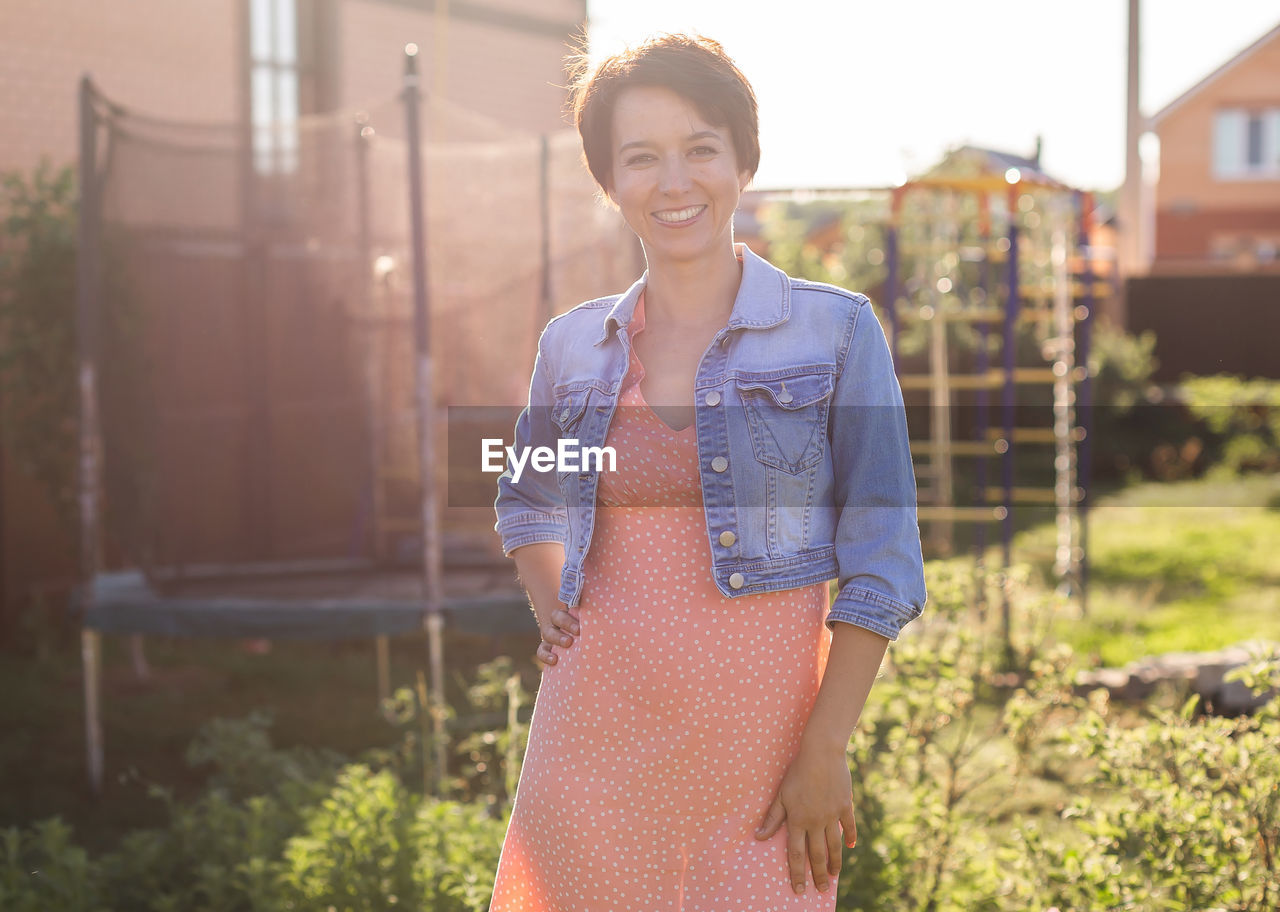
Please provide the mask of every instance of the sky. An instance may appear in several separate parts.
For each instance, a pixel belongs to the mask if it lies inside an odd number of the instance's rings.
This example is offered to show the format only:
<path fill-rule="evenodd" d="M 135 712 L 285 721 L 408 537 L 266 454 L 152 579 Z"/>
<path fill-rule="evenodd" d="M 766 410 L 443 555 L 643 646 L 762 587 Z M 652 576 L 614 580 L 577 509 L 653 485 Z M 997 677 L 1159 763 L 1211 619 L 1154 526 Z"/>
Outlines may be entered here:
<path fill-rule="evenodd" d="M 1031 156 L 1038 135 L 1043 137 L 1042 166 L 1054 177 L 1084 189 L 1109 190 L 1123 182 L 1128 0 L 764 0 L 759 4 L 713 0 L 587 0 L 593 57 L 661 31 L 698 31 L 720 42 L 753 84 L 760 106 L 762 157 L 755 188 L 888 186 L 932 165 L 949 147 L 968 143 Z M 1140 90 L 1142 113 L 1149 117 L 1280 22 L 1280 0 L 1147 0 L 1142 4 Z M 1144 142 L 1144 158 L 1158 156 L 1158 143 Z"/>

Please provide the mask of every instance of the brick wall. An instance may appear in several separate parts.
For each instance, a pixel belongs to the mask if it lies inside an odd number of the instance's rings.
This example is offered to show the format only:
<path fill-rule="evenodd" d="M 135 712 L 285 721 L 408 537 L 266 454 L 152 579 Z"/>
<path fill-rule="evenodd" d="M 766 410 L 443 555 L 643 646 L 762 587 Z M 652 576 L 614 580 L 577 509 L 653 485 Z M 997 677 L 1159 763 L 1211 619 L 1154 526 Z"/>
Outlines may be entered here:
<path fill-rule="evenodd" d="M 1280 107 L 1280 34 L 1186 99 L 1159 122 L 1156 132 L 1160 139 L 1160 176 L 1156 192 L 1156 271 L 1161 259 L 1209 258 L 1213 239 L 1229 237 L 1234 226 L 1280 239 L 1280 180 L 1247 179 L 1221 180 L 1212 175 L 1214 111 L 1224 107 Z"/>

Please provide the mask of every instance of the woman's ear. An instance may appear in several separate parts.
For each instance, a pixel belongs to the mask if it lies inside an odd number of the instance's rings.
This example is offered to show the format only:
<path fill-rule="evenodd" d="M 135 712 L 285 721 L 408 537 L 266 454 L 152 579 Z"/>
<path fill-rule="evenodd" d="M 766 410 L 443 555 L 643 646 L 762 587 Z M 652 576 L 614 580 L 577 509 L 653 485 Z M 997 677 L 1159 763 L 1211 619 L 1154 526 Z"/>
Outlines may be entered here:
<path fill-rule="evenodd" d="M 747 170 L 739 171 L 739 183 L 740 191 L 745 191 L 747 187 L 750 183 L 754 176 L 752 172 Z"/>

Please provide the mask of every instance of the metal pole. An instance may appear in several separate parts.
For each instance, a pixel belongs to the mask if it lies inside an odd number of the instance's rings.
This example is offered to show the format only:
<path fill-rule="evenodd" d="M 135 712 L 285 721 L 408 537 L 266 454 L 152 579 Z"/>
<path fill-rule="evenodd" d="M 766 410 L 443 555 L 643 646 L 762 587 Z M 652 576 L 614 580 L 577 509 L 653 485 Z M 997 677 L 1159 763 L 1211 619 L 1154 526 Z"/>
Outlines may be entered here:
<path fill-rule="evenodd" d="M 78 171 L 80 190 L 77 233 L 77 338 L 78 342 L 80 571 L 83 617 L 91 611 L 99 559 L 101 444 L 98 409 L 97 366 L 99 322 L 97 294 L 99 253 L 96 121 L 91 77 L 84 73 L 79 84 L 79 130 L 80 152 Z M 90 785 L 94 795 L 102 795 L 104 776 L 104 754 L 100 708 L 101 680 L 101 636 L 97 631 L 82 627 L 81 644 L 84 684 L 86 739 Z"/>
<path fill-rule="evenodd" d="M 1122 186 L 1119 247 L 1120 251 L 1119 266 L 1124 280 L 1133 275 L 1139 270 L 1140 250 L 1142 179 L 1142 165 L 1139 150 L 1142 122 L 1140 107 L 1140 0 L 1129 0 L 1128 8 L 1127 74 L 1125 159 L 1126 165 L 1124 182 Z M 1122 314 L 1119 325 L 1124 326 L 1126 322 Z"/>
<path fill-rule="evenodd" d="M 1091 193 L 1077 194 L 1077 202 L 1080 208 L 1079 231 L 1079 246 L 1082 256 L 1082 271 L 1081 280 L 1083 291 L 1075 316 L 1080 322 L 1078 363 L 1084 371 L 1078 387 L 1077 411 L 1079 431 L 1082 435 L 1078 449 L 1078 474 L 1081 497 L 1078 507 L 1080 551 L 1078 557 L 1081 617 L 1088 616 L 1088 528 L 1091 483 L 1093 414 L 1092 409 L 1092 381 L 1089 365 L 1092 331 L 1096 309 L 1093 297 L 1094 276 L 1089 235 L 1091 226 L 1093 202 Z"/>
<path fill-rule="evenodd" d="M 982 302 L 984 306 L 990 294 L 990 231 L 989 198 L 984 192 L 978 195 L 979 215 L 979 243 L 983 252 L 979 267 L 979 286 L 982 291 Z M 980 619 L 986 620 L 986 596 L 985 561 L 987 538 L 987 528 L 985 523 L 977 523 L 975 531 L 975 551 L 977 556 L 979 579 L 977 590 L 977 605 Z M 990 423 L 989 410 L 989 391 L 984 386 L 976 391 L 975 440 L 987 441 L 987 430 Z M 988 348 L 989 324 L 980 320 L 976 325 L 978 340 L 976 355 L 975 373 L 979 376 L 987 376 L 990 366 L 990 354 Z M 982 493 L 986 502 L 987 474 L 987 457 L 980 455 L 975 462 L 975 489 Z"/>
<path fill-rule="evenodd" d="M 410 43 L 405 49 L 404 98 L 405 102 L 410 204 L 410 232 L 413 268 L 413 297 L 416 367 L 416 398 L 423 535 L 424 624 L 428 637 L 433 696 L 431 710 L 436 747 L 437 796 L 445 796 L 447 752 L 444 701 L 442 556 L 435 479 L 435 409 L 430 348 L 427 272 L 427 256 L 419 113 L 420 95 L 417 62 L 418 46 Z"/>
<path fill-rule="evenodd" d="M 375 318 L 374 309 L 372 241 L 369 182 L 369 145 L 375 133 L 367 115 L 362 112 L 356 117 L 354 144 L 356 176 L 357 236 L 357 255 L 356 294 L 359 302 L 365 398 L 367 411 L 366 432 L 369 436 L 366 449 L 369 515 L 368 532 L 356 546 L 380 562 L 384 556 L 381 529 L 385 509 L 380 476 L 382 465 L 380 406 L 381 398 L 379 387 L 377 335 L 381 330 L 381 321 Z"/>
<path fill-rule="evenodd" d="M 541 280 L 540 295 L 540 320 L 535 327 L 535 333 L 540 333 L 542 329 L 554 316 L 551 283 L 550 224 L 550 192 L 549 188 L 550 152 L 548 135 L 544 133 L 540 137 L 539 182 L 539 212 Z"/>
<path fill-rule="evenodd" d="M 885 303 L 890 325 L 890 338 L 892 359 L 895 372 L 898 368 L 898 339 L 899 331 L 896 300 L 897 296 L 898 250 L 898 220 L 900 211 L 901 193 L 896 189 L 892 195 L 891 211 L 885 239 L 887 272 L 885 290 Z"/>
<path fill-rule="evenodd" d="M 1002 626 L 1007 660 L 1012 661 L 1010 604 L 1007 575 L 1012 563 L 1014 458 L 1014 431 L 1016 412 L 1016 390 L 1014 379 L 1017 349 L 1016 330 L 1019 306 L 1018 231 L 1017 225 L 1018 186 L 1016 182 L 1008 190 L 1008 237 L 1009 243 L 1007 277 L 1008 287 L 1003 330 L 1002 351 L 1004 373 L 1002 395 L 1002 420 L 1005 446 L 1002 455 L 1002 479 L 1005 514 L 1002 520 L 1002 546 L 1006 584 L 1003 588 L 1002 607 Z"/>

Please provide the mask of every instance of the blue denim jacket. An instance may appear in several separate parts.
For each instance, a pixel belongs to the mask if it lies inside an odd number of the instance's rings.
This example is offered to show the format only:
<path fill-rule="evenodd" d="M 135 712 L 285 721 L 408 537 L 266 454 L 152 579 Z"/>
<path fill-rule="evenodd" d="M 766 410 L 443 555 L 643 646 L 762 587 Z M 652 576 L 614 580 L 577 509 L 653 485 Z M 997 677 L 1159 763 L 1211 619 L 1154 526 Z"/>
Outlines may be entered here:
<path fill-rule="evenodd" d="M 901 394 L 882 330 L 866 297 L 824 284 L 794 279 L 739 244 L 743 262 L 742 279 L 728 324 L 713 338 L 696 371 L 694 417 L 709 550 L 717 589 L 727 597 L 788 589 L 838 578 L 839 590 L 825 622 L 850 622 L 895 640 L 903 626 L 921 614 L 926 597 L 916 506 L 916 491 Z M 623 294 L 589 301 L 552 320 L 541 335 L 527 405 L 515 424 L 515 447 L 556 447 L 558 438 L 577 438 L 580 447 L 603 447 L 630 362 L 629 325 L 648 273 Z M 584 584 L 584 562 L 592 541 L 598 480 L 597 471 L 536 471 L 528 464 L 516 483 L 510 467 L 499 477 L 495 527 L 506 553 L 535 542 L 561 541 L 567 553 L 558 597 L 570 607 L 579 604 Z"/>

